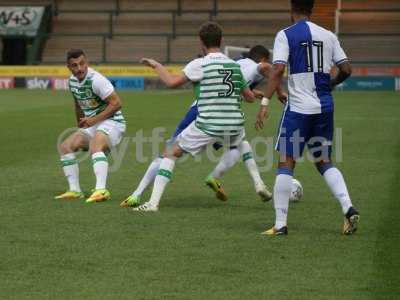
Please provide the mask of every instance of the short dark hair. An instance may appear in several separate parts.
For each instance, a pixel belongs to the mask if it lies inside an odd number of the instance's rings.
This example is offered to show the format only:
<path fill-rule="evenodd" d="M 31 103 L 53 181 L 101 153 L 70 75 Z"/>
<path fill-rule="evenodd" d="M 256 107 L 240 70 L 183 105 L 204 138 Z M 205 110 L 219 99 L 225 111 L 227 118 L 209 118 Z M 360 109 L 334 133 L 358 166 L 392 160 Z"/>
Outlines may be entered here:
<path fill-rule="evenodd" d="M 71 58 L 75 58 L 75 59 L 83 55 L 84 56 L 86 56 L 83 50 L 81 49 L 70 49 L 69 51 L 68 49 L 67 56 L 67 63 Z"/>
<path fill-rule="evenodd" d="M 207 22 L 203 24 L 202 24 L 199 31 L 199 36 L 206 48 L 216 47 L 220 47 L 221 46 L 222 34 L 222 30 L 220 26 L 215 22 Z"/>
<path fill-rule="evenodd" d="M 270 57 L 270 53 L 268 49 L 261 45 L 256 45 L 249 50 L 247 57 L 258 63 L 264 58 L 267 59 L 271 58 Z"/>
<path fill-rule="evenodd" d="M 291 0 L 292 11 L 296 13 L 307 15 L 311 15 L 314 5 L 314 0 Z"/>

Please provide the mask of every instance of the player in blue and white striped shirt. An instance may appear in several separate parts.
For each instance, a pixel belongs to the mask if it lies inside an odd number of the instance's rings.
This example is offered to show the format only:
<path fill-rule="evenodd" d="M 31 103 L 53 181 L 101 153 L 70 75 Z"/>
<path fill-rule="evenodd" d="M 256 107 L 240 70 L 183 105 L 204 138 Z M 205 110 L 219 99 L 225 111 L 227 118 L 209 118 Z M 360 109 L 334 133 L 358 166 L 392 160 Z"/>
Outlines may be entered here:
<path fill-rule="evenodd" d="M 345 219 L 343 234 L 352 234 L 357 228 L 359 214 L 353 207 L 344 179 L 340 171 L 333 166 L 330 159 L 333 133 L 333 114 L 334 106 L 331 91 L 336 85 L 342 82 L 351 75 L 351 66 L 336 36 L 331 32 L 309 21 L 314 2 L 313 0 L 291 0 L 292 8 L 291 14 L 294 24 L 278 33 L 275 40 L 273 55 L 273 69 L 266 90 L 265 97 L 270 98 L 283 77 L 286 66 L 288 67 L 288 101 L 280 125 L 276 149 L 280 154 L 280 160 L 274 188 L 274 204 L 276 215 L 275 226 L 263 233 L 267 235 L 276 235 L 287 234 L 287 221 L 288 205 L 296 159 L 300 158 L 306 143 L 315 160 L 315 165 L 334 195 L 341 205 Z M 257 117 L 256 127 L 261 130 L 267 111 L 267 106 L 262 105 Z M 337 66 L 339 71 L 335 78 L 331 79 L 330 72 L 333 65 Z"/>

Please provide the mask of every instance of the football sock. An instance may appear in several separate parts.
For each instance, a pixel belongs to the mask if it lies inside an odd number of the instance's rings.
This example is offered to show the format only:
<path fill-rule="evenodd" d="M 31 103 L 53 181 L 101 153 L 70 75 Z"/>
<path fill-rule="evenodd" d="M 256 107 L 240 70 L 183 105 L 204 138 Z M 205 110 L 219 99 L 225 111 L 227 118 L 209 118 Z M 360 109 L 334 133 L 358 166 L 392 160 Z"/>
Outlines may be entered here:
<path fill-rule="evenodd" d="M 170 180 L 172 176 L 172 172 L 174 168 L 175 164 L 175 161 L 171 159 L 167 158 L 163 158 L 160 165 L 159 169 L 155 178 L 154 183 L 152 194 L 150 198 L 149 203 L 151 206 L 158 207 L 160 201 L 163 193 L 167 184 Z"/>
<path fill-rule="evenodd" d="M 352 203 L 343 177 L 341 172 L 335 167 L 331 166 L 331 167 L 324 170 L 322 174 L 325 180 L 331 191 L 335 197 L 339 202 L 342 208 L 343 214 L 346 214 L 348 210 L 352 205 Z"/>
<path fill-rule="evenodd" d="M 106 183 L 108 171 L 108 163 L 106 155 L 102 152 L 97 152 L 92 154 L 92 159 L 93 167 L 96 178 L 96 185 L 95 189 L 105 189 L 106 187 Z"/>
<path fill-rule="evenodd" d="M 274 205 L 276 216 L 275 228 L 279 229 L 287 225 L 287 218 L 290 194 L 291 192 L 293 175 L 293 171 L 287 168 L 279 168 L 274 187 L 274 192 L 273 197 Z"/>
<path fill-rule="evenodd" d="M 243 141 L 239 146 L 239 149 L 241 153 L 243 161 L 245 164 L 248 171 L 249 172 L 254 183 L 255 184 L 263 183 L 262 179 L 261 179 L 259 171 L 256 163 L 253 157 L 253 155 L 252 150 L 250 145 L 247 141 Z"/>
<path fill-rule="evenodd" d="M 161 157 L 158 157 L 152 161 L 143 177 L 135 191 L 134 191 L 132 195 L 136 197 L 140 196 L 144 191 L 154 180 L 157 174 L 157 172 L 160 166 L 162 159 Z"/>
<path fill-rule="evenodd" d="M 228 149 L 230 150 L 224 152 L 217 165 L 211 174 L 212 178 L 219 178 L 228 170 L 235 165 L 235 163 L 239 160 L 240 156 L 240 151 L 236 148 L 232 148 L 234 149 Z"/>
<path fill-rule="evenodd" d="M 67 179 L 69 186 L 69 191 L 81 192 L 81 190 L 79 182 L 79 169 L 77 161 L 74 153 L 70 153 L 61 156 L 61 161 L 63 168 L 64 173 Z"/>

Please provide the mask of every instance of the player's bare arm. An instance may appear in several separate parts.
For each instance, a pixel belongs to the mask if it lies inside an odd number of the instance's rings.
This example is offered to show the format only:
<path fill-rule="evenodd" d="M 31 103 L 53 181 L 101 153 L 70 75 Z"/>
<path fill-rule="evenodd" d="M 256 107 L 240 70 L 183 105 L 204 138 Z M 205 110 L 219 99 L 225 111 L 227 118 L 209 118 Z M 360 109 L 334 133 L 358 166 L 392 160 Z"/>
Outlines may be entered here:
<path fill-rule="evenodd" d="M 182 85 L 188 81 L 188 78 L 183 74 L 179 75 L 173 74 L 167 70 L 167 68 L 160 63 L 153 59 L 147 58 L 141 58 L 141 63 L 150 67 L 153 68 L 165 85 L 170 88 L 174 88 L 178 87 Z"/>
<path fill-rule="evenodd" d="M 252 89 L 252 91 L 255 97 L 259 99 L 262 99 L 264 96 L 264 92 L 261 91 L 257 89 Z"/>
<path fill-rule="evenodd" d="M 276 90 L 278 86 L 280 86 L 285 71 L 285 67 L 287 67 L 283 64 L 275 64 L 273 66 L 269 76 L 269 80 L 266 88 L 265 97 L 269 99 L 272 97 Z M 266 105 L 261 105 L 259 111 L 257 115 L 256 122 L 255 126 L 257 130 L 261 130 L 264 126 L 264 121 L 268 113 L 268 106 Z"/>
<path fill-rule="evenodd" d="M 255 94 L 250 88 L 246 88 L 241 91 L 241 93 L 243 98 L 246 102 L 253 103 L 258 97 L 262 97 L 261 98 L 264 96 L 260 95 L 256 96 L 256 92 Z"/>
<path fill-rule="evenodd" d="M 339 84 L 346 80 L 347 78 L 351 76 L 352 71 L 350 63 L 347 61 L 342 63 L 337 66 L 339 71 L 335 77 L 331 79 L 330 85 L 331 89 L 333 89 Z"/>
<path fill-rule="evenodd" d="M 76 100 L 74 100 L 75 108 L 75 113 L 78 126 L 79 126 L 80 121 L 83 117 L 84 119 L 84 114 L 82 109 L 81 108 L 78 104 Z"/>
<path fill-rule="evenodd" d="M 105 99 L 108 103 L 107 107 L 102 112 L 95 116 L 91 117 L 85 117 L 80 119 L 79 123 L 79 127 L 87 128 L 92 126 L 99 122 L 103 121 L 114 115 L 115 113 L 121 109 L 122 105 L 122 103 L 118 95 L 114 92 L 112 92 L 110 96 L 109 96 Z"/>
<path fill-rule="evenodd" d="M 269 79 L 271 71 L 273 70 L 273 68 L 272 64 L 264 62 L 259 64 L 259 71 L 265 78 Z M 283 89 L 281 84 L 279 84 L 276 90 L 278 99 L 282 104 L 286 104 L 287 99 L 288 97 L 287 93 Z"/>

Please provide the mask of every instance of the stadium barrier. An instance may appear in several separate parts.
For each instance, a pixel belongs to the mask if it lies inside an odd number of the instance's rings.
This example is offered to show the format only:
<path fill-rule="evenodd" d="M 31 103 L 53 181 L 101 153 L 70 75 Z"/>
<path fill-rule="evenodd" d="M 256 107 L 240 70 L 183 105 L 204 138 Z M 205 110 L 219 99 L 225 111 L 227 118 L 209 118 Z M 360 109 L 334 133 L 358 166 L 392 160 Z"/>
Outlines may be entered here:
<path fill-rule="evenodd" d="M 68 90 L 68 80 L 70 73 L 68 69 L 64 66 L 0 66 L 0 89 L 26 88 L 29 89 L 43 89 Z M 109 79 L 118 90 L 143 90 L 146 88 L 162 88 L 158 81 L 156 73 L 150 68 L 142 66 L 116 66 L 95 66 L 94 68 Z M 174 66 L 168 66 L 167 69 L 174 74 L 179 74 L 183 66 Z"/>
<path fill-rule="evenodd" d="M 68 90 L 68 86 L 69 70 L 64 66 L 46 66 L 0 66 L 0 89 L 12 89 L 16 88 L 39 89 Z M 358 90 L 372 91 L 377 90 L 400 91 L 400 67 L 354 67 L 353 71 L 353 75 L 336 89 L 345 91 Z M 132 90 L 161 89 L 166 87 L 159 80 L 155 72 L 150 68 L 143 66 L 114 66 L 100 65 L 93 67 L 108 78 L 118 90 Z M 176 65 L 166 66 L 169 71 L 175 74 L 180 74 L 183 66 Z M 189 84 L 186 88 L 191 86 Z"/>

